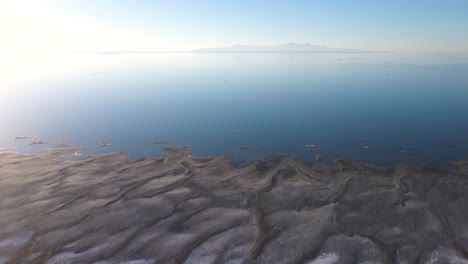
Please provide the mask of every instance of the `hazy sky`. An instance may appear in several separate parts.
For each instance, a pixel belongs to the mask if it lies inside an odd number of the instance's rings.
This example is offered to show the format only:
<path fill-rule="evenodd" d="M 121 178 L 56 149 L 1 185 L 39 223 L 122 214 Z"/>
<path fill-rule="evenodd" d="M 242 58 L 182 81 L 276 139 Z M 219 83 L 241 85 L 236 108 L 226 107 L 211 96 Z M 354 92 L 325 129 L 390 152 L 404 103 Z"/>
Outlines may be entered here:
<path fill-rule="evenodd" d="M 60 0 L 52 1 L 42 0 L 36 1 L 0 0 L 0 28 L 3 50 L 90 50 L 186 50 L 203 47 L 226 46 L 238 44 L 271 45 L 290 42 L 318 44 L 339 48 L 359 48 L 373 50 L 396 51 L 443 51 L 468 53 L 468 0 L 307 0 L 301 1 L 251 0 L 234 0 L 230 1 L 216 0 L 149 0 L 145 1 L 103 0 Z"/>

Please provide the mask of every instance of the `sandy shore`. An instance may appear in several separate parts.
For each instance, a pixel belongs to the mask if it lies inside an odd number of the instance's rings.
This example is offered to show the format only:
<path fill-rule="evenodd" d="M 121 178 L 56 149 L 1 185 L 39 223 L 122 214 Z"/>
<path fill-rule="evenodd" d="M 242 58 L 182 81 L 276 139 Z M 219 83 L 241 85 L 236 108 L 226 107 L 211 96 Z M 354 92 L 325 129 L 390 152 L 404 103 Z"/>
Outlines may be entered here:
<path fill-rule="evenodd" d="M 460 162 L 450 170 L 431 166 L 402 164 L 387 168 L 344 160 L 341 165 L 320 165 L 304 162 L 285 156 L 261 159 L 245 167 L 238 168 L 229 157 L 193 157 L 189 148 L 168 148 L 166 158 L 133 159 L 119 153 L 90 156 L 81 160 L 56 161 L 61 151 L 38 155 L 24 155 L 8 152 L 0 153 L 0 263 L 293 263 L 468 263 L 468 162 Z"/>

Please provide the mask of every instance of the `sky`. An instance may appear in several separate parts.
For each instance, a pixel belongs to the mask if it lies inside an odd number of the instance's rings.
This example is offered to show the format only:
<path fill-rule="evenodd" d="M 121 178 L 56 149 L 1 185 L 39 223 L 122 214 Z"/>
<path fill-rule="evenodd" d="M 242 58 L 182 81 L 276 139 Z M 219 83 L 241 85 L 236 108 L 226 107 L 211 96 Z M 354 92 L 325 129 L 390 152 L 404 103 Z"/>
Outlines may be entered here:
<path fill-rule="evenodd" d="M 133 0 L 40 0 L 36 1 L 12 0 L 0 0 L 0 50 L 4 52 L 47 51 L 110 51 L 121 50 L 144 51 L 183 51 L 200 48 L 226 46 L 238 44 L 255 45 L 273 45 L 292 42 L 324 45 L 335 48 L 355 48 L 379 51 L 431 52 L 447 52 L 468 53 L 468 1 L 464 0 L 381 0 L 306 0 L 302 1 L 256 0 L 237 0 L 233 1 L 219 0 Z"/>

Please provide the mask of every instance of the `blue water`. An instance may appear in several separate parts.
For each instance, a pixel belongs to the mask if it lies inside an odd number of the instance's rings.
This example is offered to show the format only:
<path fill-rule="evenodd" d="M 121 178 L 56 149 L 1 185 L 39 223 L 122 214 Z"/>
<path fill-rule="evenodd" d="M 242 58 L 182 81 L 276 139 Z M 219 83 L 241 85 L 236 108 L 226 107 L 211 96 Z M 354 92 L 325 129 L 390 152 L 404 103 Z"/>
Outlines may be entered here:
<path fill-rule="evenodd" d="M 50 143 L 66 141 L 76 146 L 97 147 L 101 138 L 111 142 L 111 147 L 95 149 L 89 153 L 108 152 L 123 149 L 128 150 L 130 157 L 163 156 L 160 146 L 149 144 L 155 140 L 169 141 L 170 145 L 191 147 L 196 155 L 232 155 L 236 160 L 247 161 L 275 154 L 286 154 L 306 160 L 313 160 L 313 153 L 323 153 L 326 159 L 342 157 L 360 161 L 388 164 L 403 162 L 426 162 L 442 164 L 468 157 L 468 59 L 438 55 L 380 54 L 118 54 L 112 55 L 68 54 L 88 63 L 83 67 L 51 76 L 9 85 L 0 96 L 1 147 L 17 147 L 21 152 L 36 153 L 52 145 L 28 146 L 29 140 L 13 140 L 14 136 L 33 135 Z M 241 144 L 260 148 L 259 153 L 237 149 Z M 305 144 L 319 145 L 317 149 L 306 149 Z"/>

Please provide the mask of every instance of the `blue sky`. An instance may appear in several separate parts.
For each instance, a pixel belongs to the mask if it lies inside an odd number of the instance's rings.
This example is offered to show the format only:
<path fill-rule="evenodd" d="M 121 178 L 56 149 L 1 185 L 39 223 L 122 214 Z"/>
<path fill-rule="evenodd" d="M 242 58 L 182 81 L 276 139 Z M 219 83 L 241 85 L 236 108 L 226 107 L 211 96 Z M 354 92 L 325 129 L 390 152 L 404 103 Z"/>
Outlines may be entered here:
<path fill-rule="evenodd" d="M 19 26 L 9 23 L 12 32 L 25 31 L 19 38 L 19 42 L 31 44 L 37 42 L 37 46 L 72 50 L 81 49 L 184 50 L 199 48 L 240 44 L 269 45 L 292 42 L 318 44 L 341 48 L 360 48 L 372 50 L 395 51 L 443 51 L 468 53 L 468 1 L 464 0 L 390 0 L 383 1 L 373 0 L 316 0 L 304 1 L 242 0 L 231 1 L 215 0 L 170 0 L 135 1 L 113 0 L 57 0 L 51 1 L 14 1 L 2 10 L 15 9 L 9 13 L 10 19 L 18 20 Z"/>

